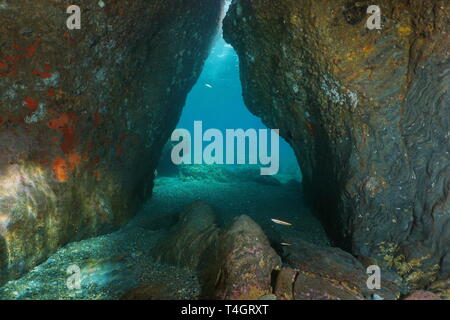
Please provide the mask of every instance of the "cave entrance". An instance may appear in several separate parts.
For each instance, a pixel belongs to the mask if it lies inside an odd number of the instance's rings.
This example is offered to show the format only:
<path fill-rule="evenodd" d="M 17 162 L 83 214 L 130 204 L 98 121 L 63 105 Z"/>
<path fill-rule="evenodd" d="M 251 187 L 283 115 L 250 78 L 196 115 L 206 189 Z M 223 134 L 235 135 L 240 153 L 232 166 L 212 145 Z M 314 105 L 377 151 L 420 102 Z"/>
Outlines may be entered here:
<path fill-rule="evenodd" d="M 236 216 L 245 214 L 255 220 L 263 229 L 275 248 L 293 243 L 298 238 L 322 245 L 330 244 L 321 225 L 304 201 L 301 183 L 302 175 L 295 155 L 290 145 L 280 136 L 279 143 L 279 172 L 272 176 L 261 176 L 259 165 L 200 165 L 190 164 L 175 166 L 170 155 L 175 143 L 170 141 L 165 149 L 157 171 L 157 176 L 149 210 L 153 214 L 179 210 L 193 201 L 200 200 L 213 206 L 224 224 Z M 194 121 L 202 121 L 204 130 L 214 128 L 224 132 L 228 129 L 268 129 L 259 118 L 250 113 L 243 101 L 239 70 L 239 59 L 232 46 L 226 43 L 220 30 L 214 41 L 209 56 L 206 61 L 201 75 L 189 95 L 177 128 L 182 128 L 194 133 Z M 288 222 L 293 226 L 288 227 L 274 223 L 271 219 L 276 219 Z"/>

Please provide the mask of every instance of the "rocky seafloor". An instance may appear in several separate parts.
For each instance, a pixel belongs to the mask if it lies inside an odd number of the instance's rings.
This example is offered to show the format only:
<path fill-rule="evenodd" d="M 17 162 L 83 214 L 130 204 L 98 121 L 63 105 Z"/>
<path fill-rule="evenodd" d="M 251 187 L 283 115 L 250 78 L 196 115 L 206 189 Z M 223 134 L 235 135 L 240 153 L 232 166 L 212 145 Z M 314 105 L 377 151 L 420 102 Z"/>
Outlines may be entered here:
<path fill-rule="evenodd" d="M 21 278 L 9 282 L 0 288 L 0 299 L 122 299 L 137 297 L 131 289 L 146 288 L 145 299 L 196 299 L 200 294 L 201 289 L 196 272 L 188 267 L 178 266 L 157 262 L 153 253 L 154 249 L 169 232 L 172 225 L 176 223 L 178 211 L 195 201 L 201 199 L 213 205 L 222 224 L 226 224 L 235 217 L 246 214 L 258 221 L 265 231 L 274 237 L 273 241 L 288 242 L 298 237 L 322 245 L 328 245 L 329 241 L 317 219 L 313 217 L 296 195 L 301 185 L 288 177 L 280 176 L 279 180 L 254 178 L 252 170 L 245 182 L 225 181 L 230 171 L 219 170 L 214 177 L 210 175 L 208 179 L 184 172 L 180 177 L 161 177 L 156 179 L 153 195 L 138 215 L 118 231 L 105 235 L 71 243 L 60 249 L 46 261 Z M 73 264 L 81 269 L 82 290 L 69 290 L 66 283 L 68 279 L 67 268 Z M 269 219 L 273 217 L 288 220 L 295 226 L 289 228 L 274 225 Z"/>
<path fill-rule="evenodd" d="M 372 291 L 367 289 L 365 266 L 350 254 L 332 246 L 321 225 L 298 195 L 301 184 L 291 176 L 280 176 L 262 178 L 249 168 L 237 171 L 211 167 L 198 167 L 181 171 L 177 176 L 156 178 L 153 196 L 135 218 L 116 232 L 68 244 L 60 249 L 47 260 L 19 279 L 10 281 L 0 288 L 0 299 L 228 299 L 371 299 L 375 297 L 383 299 L 398 299 L 409 291 L 394 274 L 385 274 L 382 290 Z M 80 269 L 80 288 L 70 288 L 71 275 L 67 269 L 73 265 Z M 292 226 L 273 224 L 272 218 L 288 221 Z M 425 297 L 439 298 L 434 293 L 426 292 Z M 228 178 L 237 174 L 241 177 L 239 181 Z M 417 292 L 413 298 L 421 295 Z"/>

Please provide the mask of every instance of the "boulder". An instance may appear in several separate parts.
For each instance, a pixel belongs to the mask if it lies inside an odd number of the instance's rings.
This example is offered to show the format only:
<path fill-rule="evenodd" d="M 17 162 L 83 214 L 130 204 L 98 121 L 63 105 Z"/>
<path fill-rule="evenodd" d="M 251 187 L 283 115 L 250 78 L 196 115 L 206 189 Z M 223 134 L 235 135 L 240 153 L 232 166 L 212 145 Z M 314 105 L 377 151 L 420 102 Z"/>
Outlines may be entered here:
<path fill-rule="evenodd" d="M 367 280 L 369 276 L 361 263 L 354 257 L 348 253 L 338 248 L 319 246 L 298 239 L 292 246 L 286 247 L 284 251 L 285 261 L 285 265 L 282 269 L 276 276 L 274 292 L 279 299 L 298 300 L 356 300 L 371 299 L 376 295 L 382 299 L 395 300 L 400 296 L 400 288 L 396 283 L 391 281 L 385 274 L 381 273 L 381 289 L 369 289 L 367 285 Z"/>
<path fill-rule="evenodd" d="M 280 133 L 293 147 L 302 168 L 304 188 L 333 240 L 342 248 L 358 256 L 370 256 L 384 269 L 394 269 L 412 288 L 424 287 L 437 278 L 448 278 L 449 260 L 444 258 L 450 246 L 449 139 L 450 118 L 449 89 L 449 26 L 448 22 L 449 2 L 444 0 L 391 1 L 381 0 L 376 3 L 381 9 L 382 30 L 368 30 L 366 23 L 370 16 L 366 11 L 371 2 L 351 0 L 237 0 L 232 3 L 224 22 L 224 38 L 236 49 L 239 56 L 244 99 L 250 111 L 261 118 L 268 127 L 280 129 Z"/>
<path fill-rule="evenodd" d="M 250 217 L 244 215 L 235 218 L 229 225 L 222 230 L 213 259 L 208 265 L 204 265 L 200 271 L 201 278 L 203 281 L 203 295 L 213 299 L 238 300 L 254 300 L 268 295 L 272 293 L 271 279 L 273 271 L 281 268 L 281 260 L 272 247 L 263 231 Z"/>
<path fill-rule="evenodd" d="M 294 300 L 294 294 L 293 285 L 295 281 L 298 274 L 298 271 L 292 268 L 288 267 L 283 267 L 276 275 L 275 285 L 274 288 L 274 292 L 278 300 Z"/>
<path fill-rule="evenodd" d="M 244 215 L 237 217 L 226 226 L 219 228 L 213 209 L 205 203 L 198 201 L 184 208 L 177 224 L 170 229 L 165 237 L 160 240 L 160 244 L 150 252 L 155 257 L 157 262 L 176 265 L 189 268 L 197 271 L 202 289 L 201 296 L 206 299 L 257 299 L 272 294 L 271 279 L 273 271 L 281 267 L 281 260 L 272 247 L 262 229 L 249 217 Z"/>
<path fill-rule="evenodd" d="M 168 232 L 167 236 L 160 241 L 160 243 L 156 248 L 152 248 L 151 254 L 155 257 L 157 261 L 179 266 L 189 267 L 196 270 L 203 258 L 207 263 L 218 237 L 219 228 L 217 222 L 217 218 L 212 208 L 207 204 L 201 201 L 197 201 L 183 209 L 177 222 Z"/>
<path fill-rule="evenodd" d="M 19 276 L 42 261 L 64 244 L 114 230 L 129 220 L 151 193 L 155 168 L 163 146 L 178 121 L 186 96 L 197 79 L 209 49 L 210 42 L 217 30 L 223 0 L 188 1 L 172 0 L 76 1 L 81 10 L 81 29 L 69 30 L 66 25 L 68 4 L 64 1 L 39 1 L 31 5 L 24 1 L 4 0 L 0 5 L 0 140 L 0 283 Z"/>

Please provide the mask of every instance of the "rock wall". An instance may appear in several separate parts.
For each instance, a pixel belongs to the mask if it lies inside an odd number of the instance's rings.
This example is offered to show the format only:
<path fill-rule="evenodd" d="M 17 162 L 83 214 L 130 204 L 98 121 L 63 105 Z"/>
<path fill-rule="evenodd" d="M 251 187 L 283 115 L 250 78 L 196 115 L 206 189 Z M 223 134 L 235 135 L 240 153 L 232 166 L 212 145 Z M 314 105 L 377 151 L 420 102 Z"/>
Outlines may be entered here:
<path fill-rule="evenodd" d="M 449 130 L 450 126 L 449 79 L 449 2 L 439 0 L 393 1 L 313 0 L 234 0 L 224 23 L 225 39 L 233 45 L 239 54 L 245 102 L 250 110 L 272 128 L 280 128 L 282 136 L 294 147 L 303 172 L 305 187 L 328 231 L 337 244 L 361 258 L 395 269 L 411 285 L 421 287 L 438 278 L 448 278 L 450 271 L 450 181 Z M 370 30 L 365 26 L 369 15 L 365 12 L 369 4 L 381 6 L 382 30 Z"/>
<path fill-rule="evenodd" d="M 34 1 L 32 5 L 25 1 L 1 0 L 0 5 L 0 158 L 0 283 L 19 276 L 43 260 L 65 243 L 110 231 L 125 223 L 151 193 L 154 171 L 161 150 L 178 120 L 185 98 L 198 76 L 208 52 L 210 40 L 217 30 L 223 0 L 184 1 L 136 0 L 92 1 Z M 81 30 L 69 30 L 66 26 L 66 7 L 76 3 L 81 9 Z"/>

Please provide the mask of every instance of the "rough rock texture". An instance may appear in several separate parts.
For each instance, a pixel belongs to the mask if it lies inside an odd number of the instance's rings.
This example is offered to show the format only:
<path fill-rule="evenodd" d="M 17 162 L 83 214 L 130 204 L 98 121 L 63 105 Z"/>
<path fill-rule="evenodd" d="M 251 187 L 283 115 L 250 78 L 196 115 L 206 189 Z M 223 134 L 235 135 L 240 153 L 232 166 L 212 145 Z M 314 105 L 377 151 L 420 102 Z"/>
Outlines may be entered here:
<path fill-rule="evenodd" d="M 423 287 L 437 278 L 448 279 L 450 267 L 450 179 L 449 130 L 450 126 L 449 79 L 449 2 L 441 0 L 394 1 L 384 0 L 377 1 L 382 13 L 382 30 L 370 30 L 366 28 L 368 1 L 338 0 L 235 0 L 224 22 L 224 36 L 239 53 L 245 101 L 250 110 L 272 128 L 277 128 L 293 147 L 301 165 L 306 190 L 314 200 L 316 212 L 320 215 L 331 236 L 339 246 L 363 258 L 368 257 L 386 268 L 394 268 L 412 287 Z"/>
<path fill-rule="evenodd" d="M 411 294 L 404 298 L 404 300 L 441 300 L 438 296 L 431 292 L 422 290 L 415 290 L 417 291 L 413 291 Z"/>
<path fill-rule="evenodd" d="M 295 281 L 298 274 L 298 271 L 292 268 L 288 267 L 284 267 L 277 273 L 275 283 L 273 290 L 278 300 L 294 300 L 294 289 L 293 285 Z"/>
<path fill-rule="evenodd" d="M 272 293 L 271 277 L 273 270 L 281 268 L 281 260 L 272 247 L 262 229 L 249 217 L 244 215 L 236 218 L 226 226 L 219 228 L 216 222 L 216 217 L 212 208 L 203 202 L 197 201 L 184 209 L 177 224 L 172 227 L 156 248 L 152 248 L 152 253 L 158 262 L 172 264 L 197 270 L 202 288 L 201 297 L 209 299 L 256 299 Z"/>
<path fill-rule="evenodd" d="M 217 218 L 212 208 L 207 204 L 198 200 L 185 208 L 181 214 L 176 224 L 170 229 L 168 234 L 152 252 L 158 262 L 162 262 L 196 269 L 202 260 L 210 258 L 210 250 L 214 249 L 214 245 L 218 237 L 219 228 L 217 224 Z"/>
<path fill-rule="evenodd" d="M 286 266 L 277 274 L 274 291 L 279 299 L 312 300 L 354 300 L 371 299 L 374 294 L 384 299 L 394 300 L 399 298 L 400 294 L 400 287 L 393 281 L 389 280 L 389 275 L 382 273 L 381 284 L 381 289 L 369 290 L 366 283 L 368 276 L 366 270 L 360 262 L 350 254 L 338 248 L 317 246 L 298 239 L 293 246 L 287 247 L 284 251 Z"/>
<path fill-rule="evenodd" d="M 433 282 L 431 285 L 426 288 L 427 290 L 432 292 L 438 296 L 442 299 L 446 300 L 450 300 L 450 278 L 446 278 L 448 279 L 444 279 Z"/>
<path fill-rule="evenodd" d="M 234 300 L 254 300 L 265 296 L 272 293 L 271 280 L 271 276 L 273 271 L 281 268 L 281 260 L 272 247 L 263 231 L 250 217 L 244 215 L 235 218 L 229 226 L 225 228 L 219 239 L 215 256 L 210 264 L 201 271 L 200 278 L 204 283 L 202 293 L 208 297 L 215 299 Z"/>
<path fill-rule="evenodd" d="M 162 1 L 156 0 L 75 1 L 82 9 L 81 30 L 68 30 L 66 26 L 66 8 L 73 2 L 45 0 L 30 4 L 25 1 L 1 0 L 0 5 L 0 169 L 0 282 L 19 276 L 31 267 L 39 263 L 64 243 L 109 231 L 121 225 L 131 217 L 151 191 L 155 166 L 162 148 L 179 117 L 185 98 L 198 76 L 207 54 L 210 40 L 217 29 L 222 0 L 189 1 L 181 0 Z"/>

